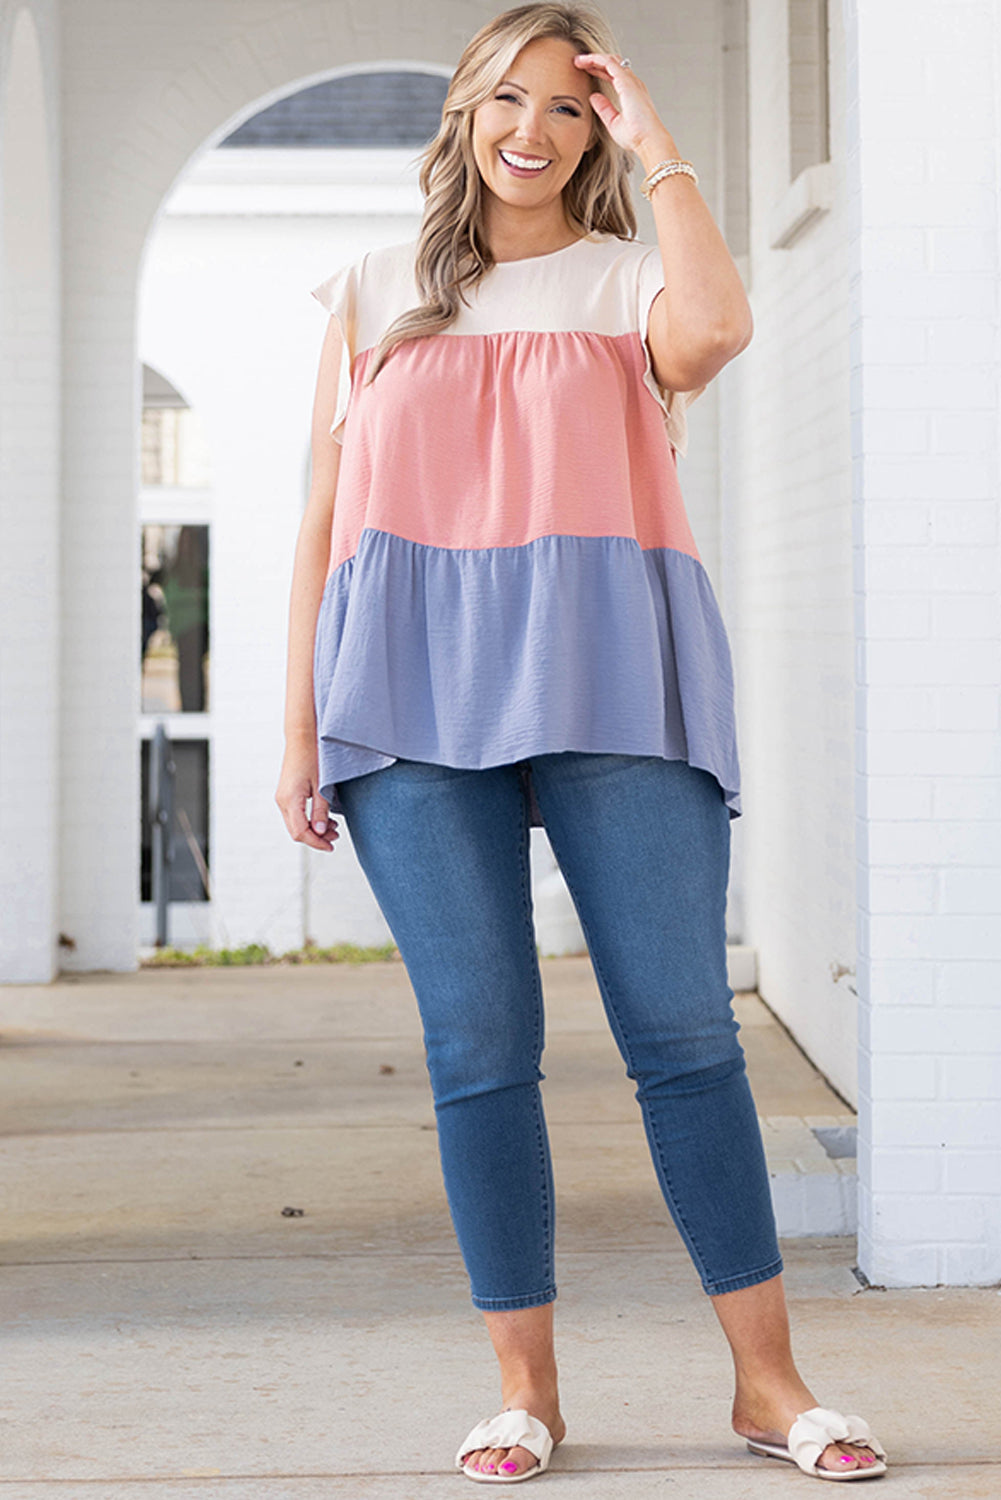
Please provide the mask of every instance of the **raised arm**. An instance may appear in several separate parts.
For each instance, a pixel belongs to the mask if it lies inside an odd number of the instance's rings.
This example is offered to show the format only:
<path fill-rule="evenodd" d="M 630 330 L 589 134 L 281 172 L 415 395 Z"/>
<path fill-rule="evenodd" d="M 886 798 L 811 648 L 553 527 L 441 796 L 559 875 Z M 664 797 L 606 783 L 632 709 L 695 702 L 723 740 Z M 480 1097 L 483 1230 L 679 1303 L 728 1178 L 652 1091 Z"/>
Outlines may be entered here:
<path fill-rule="evenodd" d="M 650 198 L 663 265 L 665 288 L 652 301 L 647 336 L 654 375 L 663 389 L 684 391 L 704 387 L 727 363 L 747 346 L 753 334 L 753 319 L 740 274 L 708 206 L 691 177 L 679 173 L 657 185 Z M 610 81 L 620 99 L 619 111 L 600 91 L 589 95 L 592 106 L 614 139 L 624 149 L 635 151 L 645 173 L 661 161 L 681 156 L 672 135 L 660 119 L 645 84 L 611 54 L 583 54 L 574 59 L 579 68 Z"/>

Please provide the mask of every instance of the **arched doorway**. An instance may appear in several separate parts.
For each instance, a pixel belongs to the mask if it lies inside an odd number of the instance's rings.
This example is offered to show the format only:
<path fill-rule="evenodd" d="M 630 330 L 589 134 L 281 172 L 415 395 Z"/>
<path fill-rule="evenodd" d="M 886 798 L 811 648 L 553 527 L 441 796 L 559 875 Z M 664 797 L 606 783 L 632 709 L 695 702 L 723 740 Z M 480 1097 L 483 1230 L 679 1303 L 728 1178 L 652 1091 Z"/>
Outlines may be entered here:
<path fill-rule="evenodd" d="M 372 245 L 402 240 L 416 234 L 422 202 L 416 179 L 416 154 L 437 128 L 448 78 L 445 70 L 373 66 L 339 72 L 266 104 L 193 160 L 164 204 L 144 255 L 139 307 L 139 349 L 146 364 L 143 463 L 153 435 L 184 419 L 176 392 L 152 390 L 149 369 L 169 370 L 212 434 L 213 481 L 198 518 L 192 510 L 193 492 L 177 485 L 141 490 L 145 534 L 154 553 L 163 541 L 165 520 L 191 534 L 200 516 L 211 542 L 212 701 L 188 713 L 166 679 L 179 668 L 161 631 L 151 641 L 165 656 L 144 656 L 142 741 L 152 734 L 153 714 L 164 714 L 190 757 L 202 743 L 204 787 L 197 785 L 199 767 L 189 766 L 190 823 L 205 822 L 203 845 L 211 847 L 211 903 L 179 893 L 170 928 L 171 942 L 230 944 L 254 941 L 282 952 L 307 940 L 385 943 L 389 933 L 345 841 L 337 861 L 321 862 L 290 843 L 272 801 L 280 763 L 285 630 L 295 535 L 306 497 L 302 461 L 324 316 L 308 291 L 336 267 Z M 163 691 L 145 700 L 159 660 Z M 153 940 L 149 907 L 142 914 L 141 941 Z M 144 839 L 144 897 L 150 896 Z M 175 849 L 191 831 L 176 828 Z"/>

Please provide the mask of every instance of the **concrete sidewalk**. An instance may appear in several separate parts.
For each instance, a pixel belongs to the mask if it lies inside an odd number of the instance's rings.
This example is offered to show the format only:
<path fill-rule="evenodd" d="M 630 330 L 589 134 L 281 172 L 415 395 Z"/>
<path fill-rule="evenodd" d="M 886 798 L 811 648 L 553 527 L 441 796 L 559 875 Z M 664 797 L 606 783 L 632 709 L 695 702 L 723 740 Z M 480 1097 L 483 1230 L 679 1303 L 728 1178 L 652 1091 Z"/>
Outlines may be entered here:
<path fill-rule="evenodd" d="M 418 1024 L 401 965 L 355 967 L 176 970 L 67 978 L 54 985 L 0 989 L 4 1241 L 0 1261 L 5 1339 L 0 1500 L 411 1500 L 478 1493 L 448 1465 L 468 1427 L 498 1406 L 492 1355 L 469 1295 L 446 1211 Z M 810 1492 L 799 1470 L 750 1456 L 728 1428 L 730 1369 L 724 1342 L 658 1193 L 630 1085 L 609 1037 L 586 958 L 544 961 L 549 1024 L 545 1090 L 557 1173 L 560 1367 L 569 1434 L 539 1495 L 734 1500 Z M 878 1494 L 963 1500 L 1001 1496 L 998 1454 L 1001 1298 L 996 1290 L 862 1291 L 852 1273 L 852 1239 L 790 1239 L 784 1244 L 799 1363 L 822 1402 L 868 1415 L 894 1462 Z M 759 1111 L 769 1120 L 846 1119 L 846 1111 L 751 995 L 738 1004 Z"/>

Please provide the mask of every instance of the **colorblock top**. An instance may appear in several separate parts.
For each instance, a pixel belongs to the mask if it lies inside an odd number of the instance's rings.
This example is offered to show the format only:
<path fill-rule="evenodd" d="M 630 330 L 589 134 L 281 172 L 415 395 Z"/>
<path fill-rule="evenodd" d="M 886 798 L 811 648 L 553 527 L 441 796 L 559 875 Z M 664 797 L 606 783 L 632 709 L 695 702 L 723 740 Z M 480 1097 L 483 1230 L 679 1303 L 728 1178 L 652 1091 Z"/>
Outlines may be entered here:
<path fill-rule="evenodd" d="M 534 754 L 572 750 L 681 758 L 717 777 L 732 818 L 740 813 L 731 659 L 723 622 L 688 523 L 677 475 L 677 455 L 687 452 L 686 407 L 702 390 L 666 393 L 656 383 L 645 338 L 649 309 L 664 280 L 659 248 L 595 232 L 558 251 L 491 266 L 448 329 L 396 345 L 372 383 L 363 383 L 380 336 L 398 316 L 421 302 L 414 278 L 415 240 L 368 252 L 323 281 L 311 294 L 338 320 L 345 338 L 332 435 L 342 443 L 328 569 L 315 636 L 314 673 L 321 793 L 338 812 L 337 783 L 405 758 L 473 768 L 524 761 Z"/>

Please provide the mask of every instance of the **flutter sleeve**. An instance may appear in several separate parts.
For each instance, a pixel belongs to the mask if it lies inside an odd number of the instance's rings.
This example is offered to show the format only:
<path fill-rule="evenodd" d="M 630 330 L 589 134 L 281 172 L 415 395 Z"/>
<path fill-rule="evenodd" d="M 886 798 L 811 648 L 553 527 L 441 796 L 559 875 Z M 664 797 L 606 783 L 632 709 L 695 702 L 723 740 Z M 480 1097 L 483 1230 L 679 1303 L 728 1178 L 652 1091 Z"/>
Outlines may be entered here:
<path fill-rule="evenodd" d="M 655 297 L 664 286 L 663 267 L 659 247 L 653 247 L 640 258 L 638 269 L 638 300 L 637 323 L 645 354 L 644 382 L 655 397 L 663 410 L 669 439 L 678 454 L 684 458 L 687 453 L 688 426 L 686 413 L 689 405 L 706 390 L 706 385 L 685 392 L 664 390 L 656 380 L 646 339 L 650 309 Z"/>
<path fill-rule="evenodd" d="M 310 292 L 331 315 L 337 319 L 342 335 L 342 348 L 336 407 L 330 431 L 336 441 L 343 443 L 343 429 L 351 395 L 351 372 L 356 352 L 360 266 L 356 262 L 339 269 Z"/>

